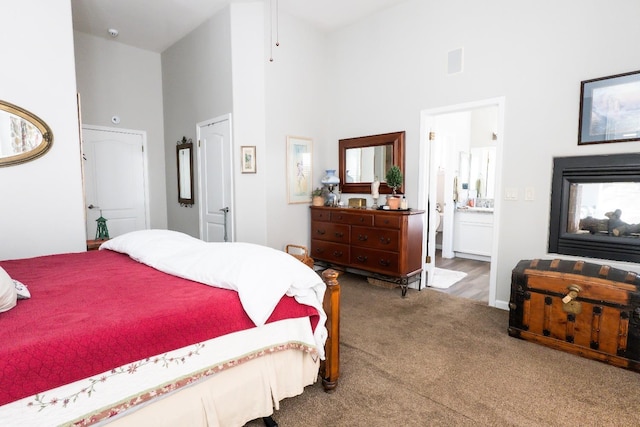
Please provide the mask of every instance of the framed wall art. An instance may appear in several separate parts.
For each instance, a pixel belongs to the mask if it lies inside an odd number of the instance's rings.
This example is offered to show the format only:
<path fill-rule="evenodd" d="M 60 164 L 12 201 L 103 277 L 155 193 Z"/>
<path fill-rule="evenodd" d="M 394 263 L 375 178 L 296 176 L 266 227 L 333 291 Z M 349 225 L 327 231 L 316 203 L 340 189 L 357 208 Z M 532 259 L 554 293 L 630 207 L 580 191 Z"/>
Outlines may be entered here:
<path fill-rule="evenodd" d="M 256 173 L 256 146 L 241 146 L 241 173 Z"/>
<path fill-rule="evenodd" d="M 286 154 L 287 176 L 287 195 L 289 204 L 300 203 L 309 203 L 311 200 L 312 184 L 312 140 L 308 138 L 292 136 L 287 136 Z"/>
<path fill-rule="evenodd" d="M 640 140 L 640 71 L 633 72 L 589 80 L 581 82 L 581 90 L 578 145 L 602 143 L 635 141 Z"/>

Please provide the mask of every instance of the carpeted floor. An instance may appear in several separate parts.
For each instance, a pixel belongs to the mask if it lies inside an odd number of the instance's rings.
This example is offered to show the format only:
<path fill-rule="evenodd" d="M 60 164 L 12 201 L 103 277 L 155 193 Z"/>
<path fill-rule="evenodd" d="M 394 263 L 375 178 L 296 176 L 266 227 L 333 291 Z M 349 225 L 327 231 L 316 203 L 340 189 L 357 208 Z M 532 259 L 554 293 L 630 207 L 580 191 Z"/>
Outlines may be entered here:
<path fill-rule="evenodd" d="M 431 289 L 420 291 L 410 289 L 405 299 L 400 296 L 400 290 L 373 286 L 360 277 L 346 274 L 340 277 L 342 288 L 341 323 L 341 378 L 334 394 L 325 394 L 320 383 L 307 387 L 302 395 L 283 401 L 273 417 L 281 427 L 300 426 L 552 426 L 625 426 L 640 425 L 640 374 L 576 356 L 510 337 L 507 333 L 509 312 L 489 307 L 482 303 L 451 296 Z M 262 422 L 254 421 L 249 426 L 261 426 Z"/>

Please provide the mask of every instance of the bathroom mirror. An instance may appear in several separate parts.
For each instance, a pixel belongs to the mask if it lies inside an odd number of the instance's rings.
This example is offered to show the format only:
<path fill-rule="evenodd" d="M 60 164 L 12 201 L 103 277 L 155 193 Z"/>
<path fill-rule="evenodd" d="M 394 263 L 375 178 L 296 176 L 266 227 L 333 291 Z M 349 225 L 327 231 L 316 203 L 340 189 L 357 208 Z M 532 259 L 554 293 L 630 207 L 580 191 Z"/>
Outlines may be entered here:
<path fill-rule="evenodd" d="M 339 168 L 340 188 L 342 193 L 360 193 L 367 194 L 371 192 L 371 184 L 377 177 L 381 184 L 378 191 L 383 194 L 389 194 L 393 191 L 386 185 L 386 173 L 393 164 L 399 166 L 404 176 L 405 159 L 404 154 L 404 141 L 405 131 L 360 137 L 339 140 Z M 404 193 L 404 183 L 397 189 L 397 193 Z"/>
<path fill-rule="evenodd" d="M 479 147 L 471 149 L 470 163 L 469 175 L 470 173 L 470 189 L 475 189 L 477 198 L 494 199 L 495 179 L 496 147 L 491 147 Z"/>
<path fill-rule="evenodd" d="M 181 141 L 178 141 L 177 148 L 177 160 L 178 182 L 178 200 L 180 204 L 187 205 L 194 205 L 193 184 L 193 144 L 191 139 L 187 140 L 184 136 Z"/>
<path fill-rule="evenodd" d="M 51 130 L 46 123 L 36 116 L 28 111 L 7 102 L 0 101 L 0 166 L 7 166 L 14 165 L 29 161 L 41 156 L 49 150 L 53 142 L 53 135 Z"/>

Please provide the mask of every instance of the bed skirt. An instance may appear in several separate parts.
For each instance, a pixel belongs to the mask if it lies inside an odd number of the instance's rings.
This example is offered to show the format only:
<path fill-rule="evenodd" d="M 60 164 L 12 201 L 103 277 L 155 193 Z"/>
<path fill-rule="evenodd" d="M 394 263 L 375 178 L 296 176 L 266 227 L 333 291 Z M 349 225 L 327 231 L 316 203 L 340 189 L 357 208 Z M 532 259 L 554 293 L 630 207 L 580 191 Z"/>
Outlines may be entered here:
<path fill-rule="evenodd" d="M 241 426 L 252 420 L 271 415 L 282 399 L 302 394 L 304 387 L 315 383 L 318 378 L 319 359 L 310 353 L 294 349 L 290 349 L 259 357 L 228 370 L 221 371 L 214 376 L 162 398 L 154 401 L 131 413 L 126 413 L 108 422 L 109 427 L 136 427 L 147 425 L 173 427 L 179 425 L 194 427 Z"/>

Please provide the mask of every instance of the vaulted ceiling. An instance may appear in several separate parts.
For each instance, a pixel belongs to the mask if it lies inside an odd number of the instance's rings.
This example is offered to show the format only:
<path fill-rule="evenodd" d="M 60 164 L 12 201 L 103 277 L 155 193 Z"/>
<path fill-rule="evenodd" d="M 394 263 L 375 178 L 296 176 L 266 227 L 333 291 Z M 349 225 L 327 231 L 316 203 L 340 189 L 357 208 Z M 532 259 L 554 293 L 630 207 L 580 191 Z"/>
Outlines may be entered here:
<path fill-rule="evenodd" d="M 108 28 L 119 30 L 118 41 L 125 44 L 152 51 L 161 52 L 183 37 L 224 7 L 233 2 L 245 2 L 248 0 L 72 0 L 74 30 L 109 39 Z M 325 31 L 330 31 L 352 23 L 366 16 L 407 0 L 263 0 L 269 2 L 267 6 L 300 18 Z"/>

